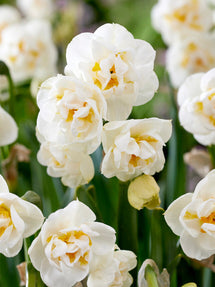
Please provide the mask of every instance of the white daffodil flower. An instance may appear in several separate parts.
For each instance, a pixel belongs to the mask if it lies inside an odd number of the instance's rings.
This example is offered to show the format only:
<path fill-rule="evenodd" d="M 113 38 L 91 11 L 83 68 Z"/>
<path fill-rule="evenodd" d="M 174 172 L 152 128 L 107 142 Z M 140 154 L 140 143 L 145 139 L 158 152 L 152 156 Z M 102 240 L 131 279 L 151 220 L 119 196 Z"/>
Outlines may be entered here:
<path fill-rule="evenodd" d="M 18 128 L 16 123 L 9 113 L 7 113 L 0 105 L 0 146 L 2 146 L 7 145 L 12 143 L 17 139 L 18 133 Z"/>
<path fill-rule="evenodd" d="M 9 192 L 7 184 L 1 175 L 0 178 L 0 253 L 8 257 L 12 257 L 18 254 L 22 247 L 23 243 L 23 238 L 29 237 L 37 231 L 41 226 L 43 222 L 44 218 L 40 209 L 31 203 L 24 200 L 20 198 L 16 195 Z"/>
<path fill-rule="evenodd" d="M 180 41 L 176 41 L 167 51 L 166 58 L 166 62 L 167 70 L 170 76 L 171 81 L 174 87 L 177 88 L 182 84 L 189 75 L 196 73 L 202 72 L 206 72 L 211 69 L 215 66 L 215 38 L 214 34 L 201 33 L 193 34 L 186 38 L 180 39 Z"/>
<path fill-rule="evenodd" d="M 124 287 L 130 287 L 133 281 L 132 277 L 129 273 L 129 271 L 136 267 L 137 263 L 136 256 L 133 252 L 125 250 L 116 250 L 104 256 L 97 257 L 88 277 L 87 284 L 88 287 L 111 287 L 115 286 Z"/>
<path fill-rule="evenodd" d="M 134 178 L 143 173 L 151 175 L 162 170 L 165 160 L 162 149 L 165 144 L 169 139 L 171 135 L 172 129 L 171 120 L 163 120 L 156 118 L 152 118 L 150 119 L 120 121 L 110 122 L 105 125 L 103 129 L 102 142 L 105 154 L 102 164 L 101 170 L 103 175 L 108 178 L 115 176 L 119 178 L 122 181 L 126 181 Z"/>
<path fill-rule="evenodd" d="M 59 75 L 45 81 L 42 85 L 37 96 L 37 102 L 40 109 L 39 115 L 37 121 L 37 128 L 39 132 L 44 138 L 47 141 L 60 144 L 71 144 L 81 151 L 87 152 L 89 154 L 95 151 L 101 142 L 101 135 L 103 123 L 102 118 L 105 114 L 106 110 L 106 104 L 104 99 L 99 90 L 96 86 L 89 85 L 73 77 Z"/>
<path fill-rule="evenodd" d="M 17 5 L 24 15 L 31 19 L 33 18 L 37 19 L 46 18 L 50 18 L 54 10 L 54 5 L 52 0 L 17 0 Z"/>
<path fill-rule="evenodd" d="M 94 166 L 91 157 L 87 154 L 83 153 L 76 149 L 75 149 L 68 145 L 60 145 L 44 142 L 41 146 L 39 151 L 37 155 L 37 158 L 40 164 L 47 166 L 47 172 L 50 176 L 55 177 L 61 177 L 62 183 L 67 186 L 72 187 L 76 187 L 87 183 L 93 178 L 94 174 Z"/>
<path fill-rule="evenodd" d="M 13 80 L 16 82 L 23 81 L 33 78 L 37 78 L 43 80 L 52 75 L 56 73 L 56 68 L 57 52 L 52 40 L 50 23 L 40 20 L 35 20 L 33 21 L 25 21 L 15 24 L 9 26 L 2 31 L 2 38 L 0 48 L 0 59 L 4 61 L 8 66 L 11 72 Z"/>
<path fill-rule="evenodd" d="M 72 201 L 66 208 L 56 211 L 50 215 L 42 227 L 40 234 L 33 242 L 29 249 L 29 253 L 32 264 L 36 269 L 40 271 L 41 277 L 46 285 L 54 287 L 70 287 L 84 279 L 89 273 L 91 266 L 93 266 L 97 256 L 102 256 L 110 253 L 114 249 L 115 239 L 115 231 L 110 227 L 102 223 L 95 222 L 95 214 L 85 205 L 78 201 Z"/>
<path fill-rule="evenodd" d="M 196 32 L 208 32 L 213 25 L 213 13 L 205 0 L 179 0 L 175 1 L 169 0 L 159 0 L 159 2 L 153 7 L 152 12 L 152 23 L 155 29 L 160 32 L 162 36 L 164 41 L 168 44 L 173 44 L 179 38 L 183 38 L 188 37 Z"/>
<path fill-rule="evenodd" d="M 148 284 L 146 279 L 145 277 L 146 269 L 147 265 L 150 265 L 152 268 L 154 270 L 158 286 L 159 287 L 170 287 L 170 280 L 169 275 L 166 269 L 163 269 L 162 273 L 160 274 L 157 264 L 151 259 L 146 259 L 141 266 L 141 267 L 138 273 L 138 287 L 150 287 L 150 284 Z"/>
<path fill-rule="evenodd" d="M 87 82 L 93 83 L 99 87 L 105 97 L 107 104 L 107 114 L 105 117 L 106 120 L 124 120 L 128 118 L 133 106 L 141 105 L 149 101 L 153 96 L 158 87 L 158 80 L 153 70 L 155 56 L 155 52 L 149 43 L 142 40 L 135 39 L 124 27 L 118 24 L 105 24 L 99 28 L 93 33 L 83 33 L 75 37 L 68 46 L 66 55 L 67 61 L 67 65 L 64 72 L 68 75 L 73 74 Z"/>
<path fill-rule="evenodd" d="M 194 193 L 188 193 L 175 200 L 167 209 L 164 216 L 167 223 L 175 234 L 180 236 L 180 243 L 183 250 L 186 255 L 192 258 L 199 260 L 207 258 L 215 253 L 215 201 L 214 196 L 215 174 L 215 170 L 212 170 L 204 179 L 199 182 L 194 191 Z"/>
<path fill-rule="evenodd" d="M 188 132 L 192 133 L 197 141 L 204 145 L 215 144 L 215 79 L 215 68 L 205 73 L 201 73 L 195 74 L 187 78 L 183 85 L 180 88 L 178 92 L 178 102 L 180 107 L 179 112 L 179 119 L 181 124 Z"/>
<path fill-rule="evenodd" d="M 10 25 L 20 21 L 21 20 L 21 16 L 17 9 L 12 6 L 8 5 L 0 5 L 0 44 L 1 42 L 1 35 L 3 30 Z"/>

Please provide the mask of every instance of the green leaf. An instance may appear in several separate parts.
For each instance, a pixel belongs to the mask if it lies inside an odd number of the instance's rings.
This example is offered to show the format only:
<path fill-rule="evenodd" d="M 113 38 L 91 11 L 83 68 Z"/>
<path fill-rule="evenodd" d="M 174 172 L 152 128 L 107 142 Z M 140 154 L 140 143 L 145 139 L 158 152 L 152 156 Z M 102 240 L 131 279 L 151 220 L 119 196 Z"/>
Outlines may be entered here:
<path fill-rule="evenodd" d="M 41 209 L 42 211 L 42 202 L 40 196 L 35 192 L 31 191 L 27 191 L 21 198 L 24 200 L 25 200 L 35 205 Z"/>

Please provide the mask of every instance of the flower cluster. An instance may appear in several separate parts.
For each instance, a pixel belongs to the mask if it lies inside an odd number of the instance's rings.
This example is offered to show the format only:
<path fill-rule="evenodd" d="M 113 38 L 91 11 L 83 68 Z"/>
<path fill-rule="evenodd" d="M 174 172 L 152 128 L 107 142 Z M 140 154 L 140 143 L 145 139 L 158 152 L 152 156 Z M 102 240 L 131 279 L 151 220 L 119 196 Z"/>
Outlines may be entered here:
<path fill-rule="evenodd" d="M 95 214 L 84 204 L 77 200 L 71 202 L 68 206 L 50 215 L 43 225 L 40 233 L 29 248 L 29 253 L 32 263 L 36 269 L 40 271 L 41 277 L 47 286 L 59 286 L 70 287 L 88 276 L 87 283 L 88 287 L 103 286 L 107 287 L 116 286 L 131 286 L 133 280 L 131 276 L 128 272 L 136 266 L 136 257 L 134 253 L 129 251 L 115 249 L 115 233 L 114 229 L 102 223 L 95 222 Z"/>
<path fill-rule="evenodd" d="M 34 78 L 42 81 L 48 77 L 56 73 L 56 68 L 57 52 L 52 40 L 52 35 L 50 23 L 48 21 L 39 19 L 31 20 L 23 19 L 19 13 L 14 7 L 6 5 L 1 5 L 0 10 L 0 59 L 6 63 L 11 71 L 12 77 L 15 82 L 19 82 Z"/>
<path fill-rule="evenodd" d="M 102 142 L 105 154 L 102 166 L 102 172 L 107 178 L 117 176 L 121 181 L 126 181 L 144 173 L 151 175 L 163 169 L 164 159 L 162 148 L 171 135 L 171 121 L 157 119 L 133 120 L 126 121 L 131 112 L 133 106 L 144 104 L 152 98 L 158 87 L 158 80 L 153 70 L 155 53 L 152 47 L 145 41 L 136 39 L 125 28 L 118 24 L 105 24 L 92 33 L 83 33 L 75 37 L 68 46 L 66 54 L 67 64 L 65 68 L 65 75 L 59 75 L 44 81 L 37 96 L 37 102 L 40 109 L 37 121 L 37 136 L 42 145 L 38 154 L 38 159 L 41 164 L 48 166 L 47 172 L 52 176 L 61 177 L 64 184 L 72 187 L 89 182 L 94 173 L 92 162 L 89 155 L 95 151 Z M 103 120 L 111 121 L 103 126 Z"/>
<path fill-rule="evenodd" d="M 160 0 L 157 5 L 155 5 L 152 11 L 152 22 L 155 29 L 160 32 L 165 42 L 170 46 L 166 55 L 166 65 L 173 85 L 178 88 L 186 78 L 189 75 L 199 72 L 205 72 L 215 66 L 215 42 L 214 33 L 210 31 L 214 24 L 213 11 L 206 0 L 180 0 L 176 1 L 166 0 Z"/>
<path fill-rule="evenodd" d="M 204 179 L 199 182 L 194 191 L 194 193 L 188 193 L 182 196 L 177 199 L 170 205 L 165 213 L 165 219 L 167 223 L 173 231 L 176 234 L 180 236 L 180 243 L 183 250 L 187 256 L 200 260 L 207 258 L 215 253 L 215 236 L 214 232 L 215 228 L 215 203 L 214 194 L 215 174 L 215 170 L 212 170 Z"/>

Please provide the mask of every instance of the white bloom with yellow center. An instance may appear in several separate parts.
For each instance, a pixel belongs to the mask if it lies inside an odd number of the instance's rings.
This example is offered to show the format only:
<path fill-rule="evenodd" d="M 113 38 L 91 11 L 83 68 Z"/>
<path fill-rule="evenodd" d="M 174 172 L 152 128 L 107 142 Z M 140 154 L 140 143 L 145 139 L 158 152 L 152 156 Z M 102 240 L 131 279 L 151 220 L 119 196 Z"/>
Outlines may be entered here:
<path fill-rule="evenodd" d="M 167 51 L 166 57 L 166 61 L 167 69 L 171 79 L 173 86 L 177 88 L 182 84 L 189 75 L 200 72 L 206 72 L 211 69 L 215 66 L 215 38 L 214 34 L 194 33 L 187 38 L 184 38 L 179 41 L 176 41 Z"/>
<path fill-rule="evenodd" d="M 110 122 L 105 125 L 103 131 L 102 142 L 105 154 L 102 164 L 102 172 L 105 177 L 109 178 L 114 176 L 118 177 L 121 181 L 127 181 L 143 173 L 151 175 L 162 170 L 165 160 L 162 148 L 169 139 L 171 135 L 172 129 L 171 120 L 163 120 L 156 118 L 152 118 L 150 119 L 120 121 Z"/>
<path fill-rule="evenodd" d="M 215 68 L 205 73 L 201 73 L 195 74 L 187 78 L 183 85 L 180 88 L 178 92 L 178 102 L 180 107 L 179 112 L 179 119 L 182 126 L 188 131 L 193 134 L 196 140 L 202 144 L 205 145 L 215 144 Z"/>
<path fill-rule="evenodd" d="M 7 113 L 0 105 L 0 146 L 2 146 L 7 145 L 12 143 L 17 139 L 18 133 L 18 128 L 16 123 L 9 113 Z"/>
<path fill-rule="evenodd" d="M 37 128 L 39 132 L 44 138 L 47 141 L 60 144 L 71 144 L 78 149 L 85 152 L 90 153 L 94 152 L 101 142 L 101 135 L 103 123 L 102 118 L 106 112 L 106 103 L 98 88 L 96 86 L 85 83 L 73 77 L 59 75 L 45 81 L 42 85 L 37 96 L 37 102 L 40 109 L 39 115 L 37 121 Z"/>
<path fill-rule="evenodd" d="M 130 287 L 133 282 L 133 278 L 129 273 L 129 271 L 135 268 L 137 264 L 136 256 L 133 252 L 125 250 L 116 250 L 107 255 L 98 257 L 94 264 L 94 265 L 91 269 L 87 282 L 87 286 L 90 287 Z"/>
<path fill-rule="evenodd" d="M 10 69 L 12 76 L 13 80 L 17 82 L 27 80 L 33 78 L 37 78 L 43 80 L 52 75 L 56 73 L 56 68 L 57 52 L 52 40 L 50 23 L 40 20 L 36 20 L 34 21 L 24 21 L 17 24 L 13 24 L 3 30 L 2 35 L 2 41 L 0 47 L 0 59 L 6 63 Z"/>
<path fill-rule="evenodd" d="M 115 237 L 115 231 L 110 227 L 102 223 L 95 222 L 95 214 L 85 205 L 78 201 L 73 201 L 65 208 L 57 211 L 50 215 L 42 227 L 40 234 L 33 242 L 29 249 L 29 253 L 32 264 L 36 269 L 40 271 L 41 277 L 46 285 L 56 287 L 70 287 L 82 280 L 88 275 L 92 265 L 93 266 L 97 256 L 102 256 L 110 253 L 114 249 Z"/>
<path fill-rule="evenodd" d="M 37 155 L 37 158 L 41 165 L 47 166 L 47 172 L 50 176 L 55 177 L 61 177 L 62 183 L 67 186 L 72 187 L 76 187 L 87 183 L 93 178 L 94 174 L 94 168 L 92 160 L 90 156 L 75 149 L 68 145 L 60 145 L 44 142 L 41 146 L 39 151 Z"/>
<path fill-rule="evenodd" d="M 83 33 L 75 37 L 68 46 L 66 55 L 67 59 L 67 65 L 64 72 L 68 75 L 72 73 L 85 81 L 93 83 L 99 87 L 105 97 L 107 104 L 107 114 L 105 117 L 106 120 L 124 120 L 128 118 L 133 106 L 141 105 L 149 101 L 153 96 L 158 87 L 158 80 L 153 70 L 155 56 L 155 52 L 149 43 L 142 40 L 135 39 L 124 27 L 118 24 L 105 24 L 99 28 L 93 33 Z"/>
<path fill-rule="evenodd" d="M 49 18 L 52 14 L 54 10 L 54 5 L 52 0 L 17 0 L 17 5 L 19 8 L 23 13 L 23 14 L 29 18 Z"/>
<path fill-rule="evenodd" d="M 152 23 L 155 29 L 160 32 L 164 40 L 167 44 L 171 44 L 175 42 L 176 39 L 180 38 L 189 37 L 192 33 L 197 32 L 208 32 L 213 25 L 213 13 L 208 6 L 207 1 L 203 0 L 179 0 L 175 1 L 169 0 L 159 0 L 159 2 L 153 7 L 152 12 Z"/>
<path fill-rule="evenodd" d="M 20 198 L 16 195 L 9 192 L 7 184 L 0 174 L 0 253 L 1 253 L 8 257 L 12 257 L 18 254 L 22 247 L 23 243 L 23 238 L 29 237 L 37 231 L 41 226 L 43 222 L 44 218 L 40 209 L 31 203 L 24 200 Z"/>
<path fill-rule="evenodd" d="M 180 236 L 180 243 L 183 250 L 187 256 L 200 260 L 207 258 L 215 253 L 215 198 L 214 194 L 215 178 L 215 170 L 212 170 L 204 179 L 199 182 L 194 191 L 194 193 L 188 193 L 178 198 L 170 205 L 165 213 L 165 220 L 175 234 Z"/>
<path fill-rule="evenodd" d="M 20 21 L 21 20 L 21 16 L 17 9 L 12 6 L 8 5 L 0 5 L 0 44 L 1 42 L 1 35 L 3 30 L 10 25 Z"/>

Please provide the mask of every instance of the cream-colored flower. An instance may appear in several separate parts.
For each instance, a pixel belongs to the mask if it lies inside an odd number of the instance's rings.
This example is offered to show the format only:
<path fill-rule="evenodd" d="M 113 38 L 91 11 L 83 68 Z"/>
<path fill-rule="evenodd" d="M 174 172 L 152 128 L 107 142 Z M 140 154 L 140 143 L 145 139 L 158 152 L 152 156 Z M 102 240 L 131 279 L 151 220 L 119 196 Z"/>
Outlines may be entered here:
<path fill-rule="evenodd" d="M 155 29 L 160 32 L 164 40 L 168 44 L 172 44 L 179 38 L 189 37 L 192 33 L 199 32 L 208 32 L 213 25 L 213 14 L 211 10 L 207 5 L 207 1 L 203 0 L 179 0 L 175 1 L 169 0 L 159 0 L 159 2 L 153 7 L 152 12 L 152 22 Z"/>
<path fill-rule="evenodd" d="M 215 175 L 215 170 L 212 170 L 204 179 L 199 182 L 194 191 L 194 193 L 188 193 L 178 198 L 170 205 L 165 213 L 165 220 L 175 234 L 180 236 L 180 244 L 185 254 L 190 257 L 199 260 L 207 258 L 215 253 L 215 201 L 214 197 Z"/>
<path fill-rule="evenodd" d="M 153 177 L 149 175 L 141 175 L 133 180 L 130 184 L 128 188 L 128 200 L 131 206 L 132 206 L 138 210 L 139 210 L 145 207 L 149 209 L 155 209 L 159 207 L 160 205 L 160 200 L 159 193 L 160 189 L 157 183 Z"/>
<path fill-rule="evenodd" d="M 205 73 L 201 73 L 195 74 L 187 78 L 183 85 L 180 88 L 178 94 L 178 102 L 180 107 L 179 112 L 179 119 L 182 126 L 188 131 L 193 134 L 196 140 L 202 144 L 205 145 L 215 144 L 215 79 L 215 68 Z"/>
<path fill-rule="evenodd" d="M 54 10 L 54 5 L 52 0 L 16 0 L 18 8 L 22 11 L 24 15 L 31 19 L 34 18 L 49 18 L 52 14 Z"/>
<path fill-rule="evenodd" d="M 18 128 L 16 123 L 12 117 L 0 106 L 0 146 L 2 146 L 7 145 L 12 143 L 17 139 L 18 133 Z"/>
<path fill-rule="evenodd" d="M 8 257 L 12 257 L 18 254 L 22 247 L 23 243 L 23 238 L 29 237 L 37 231 L 41 226 L 43 222 L 44 218 L 40 209 L 31 203 L 24 200 L 20 198 L 16 195 L 9 192 L 7 184 L 1 175 L 0 177 L 0 253 L 1 253 Z"/>
<path fill-rule="evenodd" d="M 110 253 L 114 249 L 115 237 L 115 231 L 110 227 L 102 223 L 95 222 L 95 214 L 85 205 L 78 201 L 73 201 L 65 208 L 57 211 L 50 215 L 42 227 L 40 234 L 33 242 L 29 249 L 29 253 L 32 264 L 36 269 L 40 271 L 41 277 L 46 285 L 54 287 L 70 287 L 82 280 L 87 276 L 97 257 Z"/>
<path fill-rule="evenodd" d="M 89 153 L 94 152 L 101 142 L 101 135 L 103 123 L 102 118 L 106 111 L 106 104 L 104 99 L 99 90 L 96 86 L 89 85 L 73 77 L 60 75 L 49 79 L 43 83 L 37 96 L 37 102 L 40 109 L 37 121 L 37 128 L 39 132 L 44 138 L 47 141 L 59 144 L 71 144 L 79 150 Z"/>
<path fill-rule="evenodd" d="M 67 59 L 67 65 L 64 72 L 68 75 L 73 74 L 87 82 L 93 83 L 99 87 L 105 97 L 107 104 L 107 114 L 105 117 L 106 120 L 124 120 L 128 118 L 133 106 L 141 105 L 149 101 L 153 96 L 158 87 L 158 80 L 153 70 L 155 53 L 150 44 L 142 40 L 135 39 L 124 27 L 118 24 L 105 24 L 99 28 L 93 33 L 83 33 L 75 37 L 68 46 L 66 55 Z"/>
<path fill-rule="evenodd" d="M 169 275 L 166 269 L 163 269 L 162 273 L 160 274 L 159 270 L 156 263 L 151 259 L 146 259 L 141 266 L 141 267 L 138 273 L 138 287 L 150 287 L 150 286 L 147 282 L 145 276 L 146 278 L 146 270 L 147 265 L 150 265 L 154 271 L 155 272 L 158 285 L 158 287 L 169 287 L 170 285 L 170 280 Z"/>
<path fill-rule="evenodd" d="M 52 75 L 56 73 L 56 68 L 57 52 L 52 40 L 50 23 L 40 20 L 36 20 L 34 21 L 24 21 L 17 24 L 11 25 L 3 30 L 2 35 L 2 41 L 0 47 L 0 59 L 6 63 L 10 69 L 12 76 L 13 80 L 17 82 L 27 80 L 33 78 L 37 78 L 43 80 Z"/>
<path fill-rule="evenodd" d="M 20 21 L 21 20 L 21 16 L 18 11 L 17 9 L 12 6 L 8 5 L 0 5 L 0 44 L 1 42 L 1 35 L 3 30 L 10 25 Z"/>
<path fill-rule="evenodd" d="M 215 66 L 215 38 L 214 34 L 193 33 L 193 34 L 186 38 L 181 39 L 173 44 L 168 50 L 166 56 L 166 64 L 168 72 L 170 76 L 171 81 L 174 87 L 178 88 L 185 80 L 189 75 L 200 72 L 206 72 L 211 69 Z"/>
<path fill-rule="evenodd" d="M 136 267 L 137 263 L 136 256 L 133 252 L 125 250 L 116 250 L 104 256 L 97 257 L 93 267 L 91 268 L 89 276 L 87 282 L 87 287 L 116 287 L 114 286 L 121 287 L 130 287 L 133 281 L 132 277 L 129 273 L 129 271 Z"/>
<path fill-rule="evenodd" d="M 102 142 L 105 154 L 102 164 L 101 170 L 105 177 L 109 178 L 114 176 L 118 177 L 121 181 L 127 181 L 143 173 L 151 175 L 162 170 L 165 160 L 162 149 L 165 144 L 169 139 L 171 135 L 172 129 L 171 121 L 167 120 L 163 120 L 155 118 L 149 119 L 121 121 L 110 122 L 105 125 L 103 131 Z"/>
<path fill-rule="evenodd" d="M 50 176 L 55 177 L 61 177 L 62 183 L 67 186 L 72 187 L 76 187 L 87 183 L 93 178 L 94 174 L 94 168 L 93 163 L 91 157 L 87 154 L 83 153 L 76 149 L 68 145 L 60 145 L 44 142 L 41 146 L 39 151 L 37 155 L 38 160 L 42 165 L 47 166 L 47 172 Z"/>

